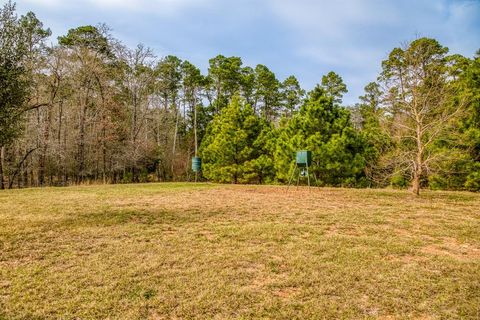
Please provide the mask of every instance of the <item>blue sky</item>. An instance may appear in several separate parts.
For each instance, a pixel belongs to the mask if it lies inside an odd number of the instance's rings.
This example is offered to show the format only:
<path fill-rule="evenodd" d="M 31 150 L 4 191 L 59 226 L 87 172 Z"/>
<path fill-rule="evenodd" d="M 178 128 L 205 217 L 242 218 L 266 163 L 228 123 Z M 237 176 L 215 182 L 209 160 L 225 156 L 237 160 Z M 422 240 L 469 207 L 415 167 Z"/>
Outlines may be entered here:
<path fill-rule="evenodd" d="M 141 42 L 152 49 L 158 57 L 171 54 L 190 61 L 201 68 L 205 74 L 208 67 L 208 59 L 218 54 L 240 56 L 245 65 L 265 64 L 282 80 L 292 73 L 298 78 L 305 89 L 309 90 L 321 80 L 321 76 L 332 70 L 342 76 L 349 90 L 343 101 L 352 105 L 363 92 L 363 87 L 378 76 L 381 62 L 392 49 L 416 38 L 424 36 L 436 38 L 453 53 L 459 53 L 471 58 L 480 47 L 480 0 L 408 0 L 404 1 L 368 0 L 239 0 L 235 1 L 219 0 L 49 0 L 19 0 L 16 7 L 21 15 L 30 10 L 53 31 L 52 41 L 56 42 L 56 37 L 66 33 L 68 29 L 87 24 L 105 23 L 112 28 L 113 35 L 131 47 Z"/>

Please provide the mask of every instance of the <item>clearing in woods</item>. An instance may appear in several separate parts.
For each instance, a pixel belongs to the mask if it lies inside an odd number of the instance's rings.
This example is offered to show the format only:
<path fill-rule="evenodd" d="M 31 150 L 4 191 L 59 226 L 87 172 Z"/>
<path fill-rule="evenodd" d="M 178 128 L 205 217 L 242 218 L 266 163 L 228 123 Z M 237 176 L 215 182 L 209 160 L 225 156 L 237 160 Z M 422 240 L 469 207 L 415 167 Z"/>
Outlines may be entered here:
<path fill-rule="evenodd" d="M 364 318 L 479 319 L 480 308 L 480 194 L 426 191 L 418 198 L 405 191 L 327 188 L 291 190 L 278 186 L 239 186 L 202 184 L 166 183 L 159 184 L 96 186 L 0 191 L 0 318 L 11 319 L 78 318 L 141 319 L 186 318 L 274 318 L 278 319 L 307 318 Z"/>

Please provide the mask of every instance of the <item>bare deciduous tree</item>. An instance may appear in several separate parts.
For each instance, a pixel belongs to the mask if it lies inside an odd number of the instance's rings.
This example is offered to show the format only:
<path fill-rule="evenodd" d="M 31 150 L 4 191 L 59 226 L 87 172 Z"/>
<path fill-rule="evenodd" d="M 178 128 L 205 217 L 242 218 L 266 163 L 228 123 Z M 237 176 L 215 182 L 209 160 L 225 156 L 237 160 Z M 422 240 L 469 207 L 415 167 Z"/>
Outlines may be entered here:
<path fill-rule="evenodd" d="M 412 193 L 419 194 L 422 180 L 426 174 L 433 169 L 433 164 L 441 158 L 441 153 L 435 151 L 433 145 L 452 119 L 459 115 L 463 107 L 463 102 L 452 103 L 452 97 L 456 95 L 455 88 L 451 85 L 446 61 L 447 48 L 441 46 L 435 39 L 420 38 L 402 49 L 396 48 L 390 53 L 389 58 L 382 63 L 383 71 L 380 79 L 385 87 L 384 103 L 388 109 L 391 125 L 391 134 L 398 146 L 390 156 L 397 168 L 411 174 Z"/>

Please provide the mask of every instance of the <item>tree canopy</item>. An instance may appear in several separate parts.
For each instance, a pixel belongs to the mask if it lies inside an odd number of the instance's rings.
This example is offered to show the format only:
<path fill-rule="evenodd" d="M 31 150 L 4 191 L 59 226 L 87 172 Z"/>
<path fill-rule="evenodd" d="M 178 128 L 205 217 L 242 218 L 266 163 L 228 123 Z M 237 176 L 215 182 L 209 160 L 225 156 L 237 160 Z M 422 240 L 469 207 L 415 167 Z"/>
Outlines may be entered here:
<path fill-rule="evenodd" d="M 333 71 L 318 76 L 318 83 L 308 94 L 294 74 L 281 78 L 265 64 L 245 66 L 241 57 L 218 55 L 209 60 L 206 75 L 191 62 L 172 55 L 157 58 L 151 49 L 141 44 L 130 49 L 111 35 L 108 27 L 102 24 L 79 26 L 58 37 L 58 42 L 47 47 L 46 42 L 51 33 L 32 12 L 18 18 L 13 2 L 8 1 L 0 12 L 0 187 L 17 187 L 72 184 L 99 181 L 106 183 L 188 180 L 193 176 L 190 164 L 191 156 L 201 156 L 203 164 L 203 179 L 229 183 L 286 183 L 294 170 L 296 150 L 306 149 L 313 152 L 312 172 L 316 175 L 318 184 L 328 186 L 381 187 L 389 186 L 407 188 L 418 194 L 421 188 L 480 191 L 480 50 L 471 58 L 452 53 L 435 39 L 419 38 L 391 51 L 386 60 L 379 62 L 382 70 L 374 82 L 366 84 L 364 93 L 355 105 L 345 105 L 342 100 L 348 89 L 341 76 Z"/>

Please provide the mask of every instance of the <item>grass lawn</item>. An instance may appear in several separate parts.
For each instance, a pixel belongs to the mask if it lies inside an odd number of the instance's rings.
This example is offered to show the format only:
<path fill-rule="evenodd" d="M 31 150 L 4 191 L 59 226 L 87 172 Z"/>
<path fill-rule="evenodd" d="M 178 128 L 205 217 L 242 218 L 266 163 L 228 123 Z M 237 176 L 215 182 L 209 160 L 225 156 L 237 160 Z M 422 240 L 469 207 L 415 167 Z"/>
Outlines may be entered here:
<path fill-rule="evenodd" d="M 118 185 L 14 190 L 0 191 L 0 319 L 231 319 L 330 319 L 334 318 L 391 319 L 480 319 L 480 194 L 424 191 L 418 199 L 406 191 L 351 189 L 290 189 L 287 194 L 285 187 L 196 184 L 171 184 Z"/>

